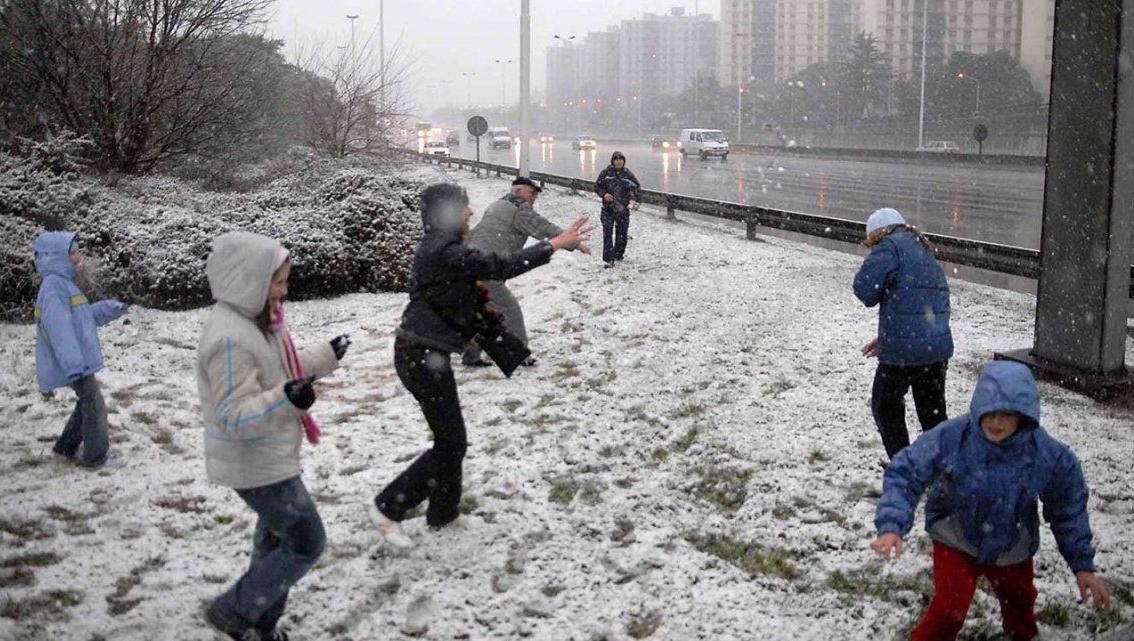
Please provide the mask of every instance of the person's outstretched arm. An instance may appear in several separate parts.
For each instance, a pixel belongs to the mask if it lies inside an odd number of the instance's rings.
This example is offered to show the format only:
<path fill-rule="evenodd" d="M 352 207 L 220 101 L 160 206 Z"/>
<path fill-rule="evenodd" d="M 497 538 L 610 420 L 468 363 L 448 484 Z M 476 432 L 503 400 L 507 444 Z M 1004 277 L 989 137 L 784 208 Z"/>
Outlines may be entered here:
<path fill-rule="evenodd" d="M 486 252 L 465 245 L 457 240 L 449 244 L 441 251 L 442 261 L 446 267 L 468 277 L 480 280 L 508 280 L 549 262 L 552 254 L 559 249 L 573 250 L 585 246 L 591 230 L 586 224 L 588 218 L 582 215 L 569 227 L 549 240 L 533 245 L 509 254 Z"/>
<path fill-rule="evenodd" d="M 901 540 L 911 529 L 919 500 L 924 491 L 936 478 L 940 467 L 942 429 L 936 429 L 925 433 L 912 444 L 904 449 L 891 461 L 884 474 L 883 493 L 876 512 L 875 525 L 878 536 L 871 545 L 876 552 L 887 558 L 893 549 L 899 557 L 902 552 Z"/>
<path fill-rule="evenodd" d="M 1087 601 L 1088 593 L 1092 596 L 1096 606 L 1110 608 L 1109 592 L 1095 574 L 1094 556 L 1095 552 L 1092 542 L 1092 535 L 1087 511 L 1088 489 L 1078 460 L 1070 450 L 1063 447 L 1050 481 L 1041 492 L 1044 518 L 1048 521 L 1060 552 L 1076 576 L 1083 602 Z"/>
<path fill-rule="evenodd" d="M 557 236 L 563 232 L 562 228 L 535 212 L 531 205 L 525 203 L 518 206 L 515 221 L 516 226 L 530 237 L 540 240 L 546 240 Z"/>

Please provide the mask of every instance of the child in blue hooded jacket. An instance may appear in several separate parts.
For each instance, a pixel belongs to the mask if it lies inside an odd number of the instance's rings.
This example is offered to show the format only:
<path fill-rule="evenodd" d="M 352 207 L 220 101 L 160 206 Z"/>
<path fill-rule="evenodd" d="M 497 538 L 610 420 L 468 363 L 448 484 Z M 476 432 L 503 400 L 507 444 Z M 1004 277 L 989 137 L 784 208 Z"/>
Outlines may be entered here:
<path fill-rule="evenodd" d="M 42 278 L 34 312 L 37 330 L 36 355 L 38 385 L 44 394 L 64 386 L 70 386 L 77 395 L 77 402 L 64 430 L 53 447 L 54 453 L 73 460 L 83 445 L 78 464 L 86 468 L 100 468 L 107 462 L 109 444 L 106 407 L 95 374 L 105 367 L 96 329 L 113 321 L 125 313 L 127 306 L 116 300 L 91 303 L 74 282 L 75 270 L 82 260 L 75 234 L 70 232 L 48 232 L 39 235 L 33 243 L 37 270 Z"/>
<path fill-rule="evenodd" d="M 868 219 L 866 245 L 871 251 L 853 280 L 854 294 L 868 307 L 879 306 L 878 336 L 863 348 L 863 355 L 880 360 L 873 383 L 871 403 L 872 412 L 887 454 L 890 459 L 909 444 L 904 397 L 911 387 L 918 418 L 924 432 L 946 419 L 945 385 L 948 362 L 954 351 L 950 325 L 950 294 L 947 281 L 928 241 L 894 209 L 884 208 L 874 212 Z"/>
<path fill-rule="evenodd" d="M 969 413 L 940 424 L 899 453 L 885 471 L 882 497 L 875 518 L 878 536 L 870 546 L 883 557 L 902 553 L 902 538 L 910 531 L 920 496 L 929 487 L 926 511 L 926 528 L 933 541 L 934 598 L 912 636 L 913 641 L 954 640 L 962 628 L 980 575 L 988 578 L 999 601 L 1005 634 L 1016 641 L 1035 639 L 1038 633 L 1034 608 L 1036 597 L 1032 559 L 1040 544 L 1037 499 L 1043 502 L 1044 519 L 1049 523 L 1062 556 L 1075 574 L 1083 601 L 1091 594 L 1096 606 L 1109 607 L 1109 593 L 1095 573 L 1092 537 L 1087 511 L 1088 490 L 1079 463 L 1068 447 L 1048 435 L 1040 425 L 1040 400 L 1035 380 L 1026 365 L 998 360 L 986 366 L 979 378 Z"/>

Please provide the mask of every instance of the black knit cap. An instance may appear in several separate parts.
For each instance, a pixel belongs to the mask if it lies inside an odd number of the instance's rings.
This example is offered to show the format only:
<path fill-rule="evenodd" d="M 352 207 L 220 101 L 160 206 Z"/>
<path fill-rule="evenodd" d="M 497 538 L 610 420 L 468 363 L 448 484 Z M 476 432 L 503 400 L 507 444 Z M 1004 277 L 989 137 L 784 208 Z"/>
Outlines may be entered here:
<path fill-rule="evenodd" d="M 514 179 L 511 184 L 514 186 L 520 185 L 529 187 L 533 189 L 536 193 L 542 192 L 542 188 L 539 186 L 529 178 L 521 176 Z"/>

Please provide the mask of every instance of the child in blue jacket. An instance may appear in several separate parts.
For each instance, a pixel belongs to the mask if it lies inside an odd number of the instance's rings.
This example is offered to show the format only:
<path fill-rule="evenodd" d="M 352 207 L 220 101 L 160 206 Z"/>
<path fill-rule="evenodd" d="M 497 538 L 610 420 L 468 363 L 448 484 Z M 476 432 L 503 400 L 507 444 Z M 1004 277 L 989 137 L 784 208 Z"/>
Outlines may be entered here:
<path fill-rule="evenodd" d="M 82 261 L 75 234 L 68 232 L 48 232 L 39 235 L 33 243 L 37 270 L 43 280 L 38 293 L 34 314 L 37 330 L 36 357 L 38 385 L 44 394 L 67 385 L 76 392 L 78 399 L 64 430 L 53 447 L 54 453 L 73 460 L 83 445 L 78 464 L 86 468 L 100 468 L 107 462 L 109 442 L 106 408 L 95 375 L 104 365 L 97 333 L 98 327 L 109 323 L 123 315 L 127 308 L 123 303 L 113 300 L 90 303 L 74 282 L 75 268 Z"/>
<path fill-rule="evenodd" d="M 933 541 L 934 599 L 913 634 L 913 641 L 954 640 L 964 624 L 979 576 L 987 576 L 999 601 L 1005 634 L 1017 641 L 1037 638 L 1032 558 L 1039 547 L 1038 498 L 1061 553 L 1075 575 L 1084 602 L 1090 592 L 1096 606 L 1109 607 L 1109 593 L 1095 573 L 1093 541 L 1087 511 L 1088 490 L 1079 463 L 1070 449 L 1047 434 L 1040 425 L 1040 404 L 1037 386 L 1029 369 L 1022 364 L 1000 361 L 988 364 L 980 375 L 968 414 L 949 420 L 923 435 L 897 455 L 885 471 L 883 493 L 875 518 L 878 536 L 870 546 L 884 558 L 902 553 L 902 538 L 910 531 L 920 497 L 927 487 L 926 528 Z"/>
<path fill-rule="evenodd" d="M 924 432 L 946 419 L 945 383 L 948 361 L 953 354 L 948 283 L 928 241 L 895 210 L 886 208 L 875 211 L 868 219 L 866 246 L 872 249 L 854 279 L 854 293 L 867 307 L 880 306 L 877 336 L 863 348 L 863 355 L 879 359 L 873 385 L 871 403 L 874 419 L 890 459 L 909 444 L 904 397 L 911 387 L 919 421 Z"/>

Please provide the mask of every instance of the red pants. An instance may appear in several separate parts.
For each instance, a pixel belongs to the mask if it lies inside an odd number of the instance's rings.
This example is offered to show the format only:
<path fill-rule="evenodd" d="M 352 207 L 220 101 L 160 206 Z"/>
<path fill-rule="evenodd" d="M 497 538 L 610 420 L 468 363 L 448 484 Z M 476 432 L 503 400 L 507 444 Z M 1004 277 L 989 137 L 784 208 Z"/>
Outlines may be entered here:
<path fill-rule="evenodd" d="M 933 550 L 934 597 L 923 618 L 913 632 L 912 641 L 954 641 L 963 626 L 975 591 L 977 579 L 981 576 L 987 577 L 1000 604 L 1004 633 L 1014 641 L 1030 641 L 1038 636 L 1034 606 L 1037 596 L 1033 581 L 1033 564 L 1031 558 L 1021 564 L 1009 566 L 977 565 L 966 554 L 935 541 Z"/>

